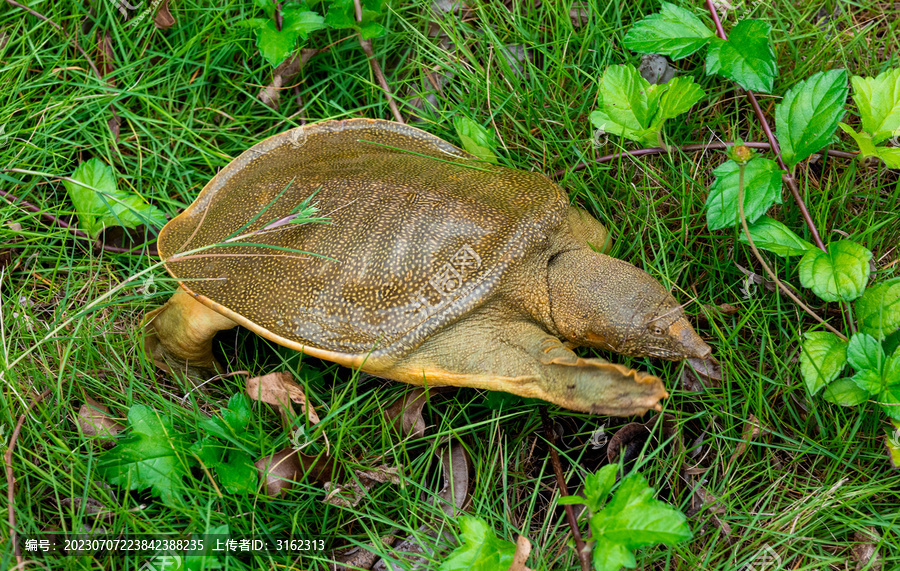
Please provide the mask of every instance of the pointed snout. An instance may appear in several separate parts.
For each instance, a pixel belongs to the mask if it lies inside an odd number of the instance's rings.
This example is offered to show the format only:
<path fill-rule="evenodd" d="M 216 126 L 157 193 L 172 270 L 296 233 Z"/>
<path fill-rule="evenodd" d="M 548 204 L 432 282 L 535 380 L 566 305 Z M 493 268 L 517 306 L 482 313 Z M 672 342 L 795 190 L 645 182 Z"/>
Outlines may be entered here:
<path fill-rule="evenodd" d="M 669 338 L 675 340 L 680 346 L 681 352 L 684 358 L 692 357 L 695 358 L 705 359 L 711 355 L 712 350 L 695 331 L 688 320 L 683 317 L 670 325 L 668 332 Z"/>

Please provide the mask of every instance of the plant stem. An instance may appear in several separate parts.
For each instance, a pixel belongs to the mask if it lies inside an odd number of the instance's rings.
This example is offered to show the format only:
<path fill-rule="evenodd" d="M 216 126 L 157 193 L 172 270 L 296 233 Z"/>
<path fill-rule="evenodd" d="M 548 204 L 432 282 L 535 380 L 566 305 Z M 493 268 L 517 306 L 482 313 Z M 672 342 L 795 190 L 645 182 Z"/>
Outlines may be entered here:
<path fill-rule="evenodd" d="M 783 177 L 788 186 L 815 243 L 821 250 L 826 251 L 825 246 L 820 237 L 816 227 L 800 194 L 795 180 L 781 157 L 780 148 L 776 139 L 759 105 L 754 93 L 748 89 L 744 91 L 761 126 L 770 144 L 780 168 L 786 172 Z M 724 40 L 728 39 L 725 33 L 712 0 L 705 1 L 716 28 L 717 35 Z"/>
<path fill-rule="evenodd" d="M 788 297 L 790 298 L 811 316 L 833 333 L 846 342 L 847 337 L 816 314 L 792 292 L 790 288 L 786 287 L 769 267 L 761 255 L 751 237 L 745 216 L 743 203 L 744 197 L 744 179 L 745 165 L 739 163 L 738 210 L 742 228 L 744 233 L 755 256 L 771 280 L 775 282 L 776 286 L 781 288 Z"/>
<path fill-rule="evenodd" d="M 390 109 L 396 121 L 402 124 L 405 123 L 393 98 L 391 90 L 375 57 L 371 39 L 363 39 L 360 33 L 358 34 L 359 42 L 368 59 L 371 68 L 387 100 Z M 360 24 L 362 20 L 362 10 L 360 0 L 354 0 L 356 20 Z"/>

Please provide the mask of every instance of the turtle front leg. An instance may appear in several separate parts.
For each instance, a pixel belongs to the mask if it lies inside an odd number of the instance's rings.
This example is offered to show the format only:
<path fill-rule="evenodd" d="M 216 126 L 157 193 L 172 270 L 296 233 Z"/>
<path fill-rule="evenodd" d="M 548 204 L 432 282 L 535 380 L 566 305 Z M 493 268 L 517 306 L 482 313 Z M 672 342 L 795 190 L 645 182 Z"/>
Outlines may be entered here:
<path fill-rule="evenodd" d="M 501 320 L 493 321 L 475 314 L 429 339 L 407 357 L 374 374 L 410 383 L 461 386 L 503 391 L 526 397 L 539 398 L 572 410 L 619 416 L 642 414 L 650 409 L 660 410 L 659 400 L 668 396 L 660 379 L 652 375 L 599 359 L 580 358 L 558 340 L 531 322 L 508 323 Z"/>
<path fill-rule="evenodd" d="M 144 317 L 144 345 L 146 353 L 160 369 L 174 374 L 186 373 L 188 377 L 204 379 L 225 371 L 212 355 L 212 339 L 217 332 L 235 327 L 235 322 L 200 303 L 190 294 L 180 288 L 164 305 L 150 312 Z"/>

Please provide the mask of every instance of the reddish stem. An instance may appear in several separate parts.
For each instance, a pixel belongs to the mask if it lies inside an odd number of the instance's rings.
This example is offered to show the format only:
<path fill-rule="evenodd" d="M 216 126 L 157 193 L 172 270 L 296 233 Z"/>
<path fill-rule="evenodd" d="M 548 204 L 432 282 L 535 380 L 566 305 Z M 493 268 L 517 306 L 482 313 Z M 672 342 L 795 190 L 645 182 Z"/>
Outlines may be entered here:
<path fill-rule="evenodd" d="M 745 93 L 762 128 L 776 157 L 779 167 L 787 173 L 783 177 L 810 231 L 812 237 L 817 246 L 824 251 L 826 247 L 820 237 L 814 222 L 801 196 L 795 180 L 782 159 L 778 143 L 765 117 L 753 92 L 747 89 Z M 706 4 L 715 26 L 718 37 L 727 41 L 727 36 L 724 31 L 712 0 L 706 0 Z"/>

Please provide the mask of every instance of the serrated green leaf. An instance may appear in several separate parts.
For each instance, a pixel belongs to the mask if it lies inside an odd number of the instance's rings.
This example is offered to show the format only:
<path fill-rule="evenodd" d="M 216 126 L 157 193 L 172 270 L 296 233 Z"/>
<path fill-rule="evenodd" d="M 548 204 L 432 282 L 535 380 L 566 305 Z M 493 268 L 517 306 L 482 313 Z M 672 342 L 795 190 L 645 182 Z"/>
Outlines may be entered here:
<path fill-rule="evenodd" d="M 819 72 L 800 82 L 788 91 L 780 103 L 776 106 L 775 115 L 777 135 L 781 145 L 782 157 L 790 168 L 828 145 L 838 124 L 845 112 L 845 104 L 848 93 L 847 74 L 842 68 L 825 72 Z"/>
<path fill-rule="evenodd" d="M 817 249 L 808 251 L 801 260 L 798 268 L 800 280 L 803 286 L 809 288 L 824 301 L 852 301 L 861 295 L 867 283 L 870 273 L 869 261 L 872 257 L 872 253 L 860 245 L 848 240 L 840 240 L 827 245 L 827 253 Z"/>
<path fill-rule="evenodd" d="M 654 53 L 668 56 L 675 60 L 686 57 L 702 48 L 715 35 L 702 21 L 691 12 L 668 2 L 662 2 L 660 12 L 649 16 L 634 24 L 624 38 L 624 44 L 630 50 L 641 53 Z"/>
<path fill-rule="evenodd" d="M 274 15 L 276 3 L 271 0 L 254 0 L 254 2 L 260 9 L 264 10 L 268 17 L 272 18 Z"/>
<path fill-rule="evenodd" d="M 296 48 L 298 39 L 305 39 L 309 33 L 326 27 L 323 17 L 311 11 L 303 11 L 301 6 L 289 5 L 282 10 L 282 29 L 278 31 L 274 19 L 270 19 L 254 26 L 257 37 L 257 46 L 261 53 L 273 68 L 280 64 L 291 55 Z"/>
<path fill-rule="evenodd" d="M 439 567 L 439 571 L 459 571 L 463 570 L 484 571 L 495 571 L 509 568 L 512 563 L 515 552 L 515 545 L 511 542 L 499 539 L 495 536 L 494 532 L 483 519 L 469 516 L 461 516 L 459 520 L 462 539 L 462 543 L 447 556 Z"/>
<path fill-rule="evenodd" d="M 166 224 L 166 219 L 162 211 L 146 203 L 141 196 L 118 190 L 113 169 L 96 158 L 81 163 L 69 180 L 63 181 L 78 215 L 79 227 L 94 239 L 105 228 L 116 226 L 132 228 L 142 225 L 147 225 L 160 227 Z"/>
<path fill-rule="evenodd" d="M 599 512 L 605 502 L 606 498 L 616 481 L 616 477 L 618 466 L 614 464 L 609 464 L 601 468 L 586 478 L 584 484 L 585 504 L 592 513 Z"/>
<path fill-rule="evenodd" d="M 619 563 L 623 558 L 623 549 L 632 550 L 640 547 L 659 543 L 672 544 L 688 539 L 692 536 L 683 513 L 652 497 L 654 493 L 643 476 L 636 472 L 624 477 L 606 507 L 591 516 L 590 525 L 596 546 L 603 545 L 604 553 L 602 561 L 611 560 L 618 564 L 633 567 L 633 563 Z"/>
<path fill-rule="evenodd" d="M 226 408 L 220 410 L 221 416 L 214 416 L 199 423 L 202 430 L 210 434 L 226 440 L 232 439 L 243 433 L 250 421 L 251 407 L 249 398 L 244 394 L 238 393 L 231 397 Z"/>
<path fill-rule="evenodd" d="M 900 329 L 900 278 L 895 278 L 867 288 L 861 296 L 855 301 L 856 316 L 860 331 L 871 335 L 879 340 L 884 340 L 887 336 Z"/>
<path fill-rule="evenodd" d="M 624 567 L 630 569 L 636 568 L 637 563 L 632 551 L 621 544 L 609 542 L 599 542 L 594 544 L 592 559 L 594 567 L 594 571 L 618 571 Z"/>
<path fill-rule="evenodd" d="M 497 145 L 495 137 L 493 133 L 474 121 L 464 116 L 454 118 L 453 125 L 462 143 L 463 149 L 482 160 L 495 164 L 497 164 L 497 157 L 494 151 Z"/>
<path fill-rule="evenodd" d="M 661 87 L 657 113 L 650 124 L 650 129 L 656 131 L 661 129 L 665 120 L 675 117 L 688 111 L 691 107 L 705 96 L 705 92 L 690 77 L 682 76 L 677 76 Z"/>
<path fill-rule="evenodd" d="M 853 406 L 861 404 L 867 400 L 869 393 L 861 388 L 850 378 L 842 378 L 836 380 L 825 387 L 822 396 L 824 400 L 844 406 Z"/>
<path fill-rule="evenodd" d="M 883 367 L 885 356 L 881 344 L 873 337 L 864 333 L 856 333 L 850 339 L 847 348 L 847 361 L 853 368 L 859 371 L 868 369 L 874 371 L 880 375 Z"/>
<path fill-rule="evenodd" d="M 871 135 L 875 145 L 900 132 L 900 68 L 884 71 L 873 79 L 859 76 L 850 77 L 853 88 L 852 97 L 859 111 L 863 130 Z"/>
<path fill-rule="evenodd" d="M 814 395 L 826 385 L 836 379 L 844 368 L 847 361 L 847 342 L 830 332 L 805 332 L 802 344 L 802 350 L 799 358 L 801 374 L 810 394 Z"/>
<path fill-rule="evenodd" d="M 215 466 L 215 471 L 218 481 L 230 494 L 248 494 L 256 491 L 258 482 L 257 471 L 253 463 L 253 459 L 245 452 L 237 450 L 229 450 L 227 460 Z"/>
<path fill-rule="evenodd" d="M 884 391 L 878 396 L 878 401 L 886 415 L 893 420 L 900 420 L 900 384 L 894 384 L 886 387 Z"/>
<path fill-rule="evenodd" d="M 745 166 L 744 181 L 744 211 L 748 224 L 755 222 L 775 203 L 781 203 L 781 178 L 783 173 L 776 162 L 770 159 L 757 157 L 750 160 Z M 707 212 L 707 224 L 710 231 L 733 226 L 740 222 L 738 206 L 738 194 L 740 175 L 740 166 L 730 159 L 712 171 L 717 176 L 712 185 L 706 202 Z"/>
<path fill-rule="evenodd" d="M 591 114 L 590 119 L 595 127 L 611 134 L 620 135 L 635 141 L 643 141 L 650 133 L 647 128 L 656 112 L 657 100 L 649 94 L 655 94 L 656 86 L 651 86 L 632 65 L 615 65 L 607 68 L 601 78 L 600 89 L 599 108 Z"/>
<path fill-rule="evenodd" d="M 777 69 L 774 51 L 768 37 L 771 27 L 768 23 L 759 20 L 747 19 L 739 22 L 732 30 L 727 41 L 712 37 L 707 54 L 706 67 L 707 75 L 718 74 L 733 80 L 745 89 L 769 93 L 773 90 L 774 80 L 777 75 Z"/>
<path fill-rule="evenodd" d="M 161 497 L 165 503 L 170 504 L 183 497 L 183 477 L 189 475 L 189 468 L 193 463 L 185 437 L 175 431 L 171 420 L 147 406 L 135 405 L 129 409 L 128 418 L 131 433 L 100 458 L 98 473 L 111 484 L 126 487 L 133 490 L 140 490 L 150 487 L 153 494 Z"/>
<path fill-rule="evenodd" d="M 896 169 L 900 169 L 900 148 L 894 147 L 878 146 L 875 150 L 875 156 L 883 161 L 888 168 Z"/>
<path fill-rule="evenodd" d="M 748 225 L 748 229 L 755 245 L 759 248 L 772 252 L 782 257 L 802 255 L 808 250 L 815 249 L 814 245 L 798 236 L 780 222 L 767 216 L 763 216 L 752 225 Z M 740 242 L 749 243 L 744 232 L 739 232 L 739 238 Z"/>

